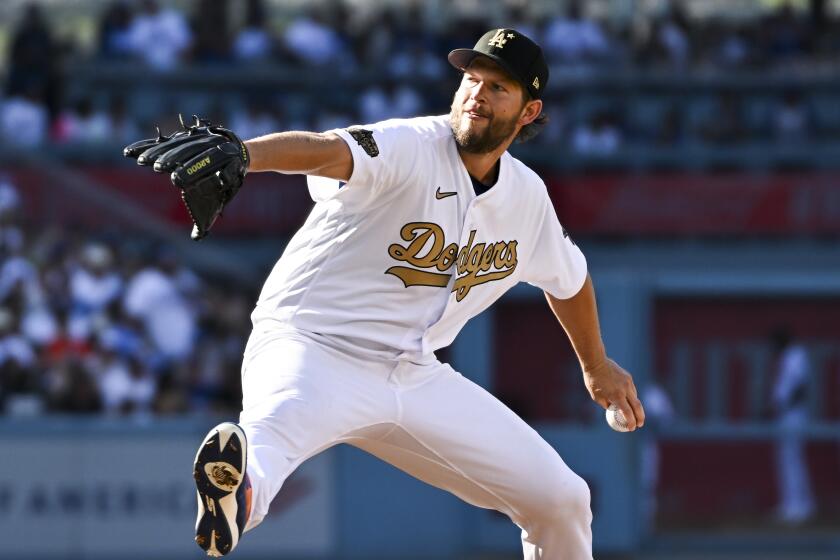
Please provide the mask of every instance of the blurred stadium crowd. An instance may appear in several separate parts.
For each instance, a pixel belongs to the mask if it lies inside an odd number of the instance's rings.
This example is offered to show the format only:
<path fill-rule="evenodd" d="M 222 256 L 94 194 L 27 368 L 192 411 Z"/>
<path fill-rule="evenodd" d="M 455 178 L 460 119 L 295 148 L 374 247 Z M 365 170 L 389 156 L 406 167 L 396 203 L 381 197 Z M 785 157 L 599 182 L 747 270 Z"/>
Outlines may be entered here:
<path fill-rule="evenodd" d="M 557 7 L 553 2 L 500 2 L 483 11 L 479 2 L 413 2 L 360 10 L 341 0 L 301 5 L 278 24 L 271 3 L 260 0 L 200 0 L 170 4 L 153 0 L 95 2 L 90 49 L 57 32 L 42 3 L 21 4 L 10 30 L 0 102 L 0 149 L 90 144 L 92 153 L 118 153 L 113 149 L 148 135 L 153 123 L 173 123 L 171 107 L 146 95 L 156 80 L 184 74 L 182 92 L 190 108 L 205 105 L 211 119 L 226 124 L 245 139 L 283 129 L 323 129 L 447 109 L 457 77 L 445 61 L 449 49 L 471 45 L 487 28 L 504 25 L 522 30 L 544 46 L 553 67 L 547 107 L 552 122 L 535 141 L 540 146 L 586 155 L 609 155 L 628 143 L 667 147 L 687 143 L 729 146 L 755 141 L 801 146 L 840 138 L 840 97 L 815 95 L 810 88 L 791 87 L 747 95 L 737 87 L 712 89 L 695 98 L 655 89 L 656 79 L 630 103 L 622 90 L 568 93 L 563 85 L 601 76 L 660 72 L 678 83 L 683 76 L 725 75 L 730 80 L 747 71 L 818 78 L 825 69 L 836 67 L 840 46 L 840 19 L 784 5 L 744 19 L 691 16 L 691 2 L 665 2 L 655 18 L 610 19 L 590 12 L 592 4 L 574 0 Z M 239 408 L 239 364 L 257 286 L 237 288 L 200 276 L 182 266 L 172 252 L 145 240 L 29 225 L 12 178 L 0 176 L 0 405 L 7 414 L 55 412 L 165 413 Z M 244 71 L 258 79 L 261 71 L 319 76 L 320 86 L 273 92 L 232 81 L 224 91 L 194 93 L 189 81 L 205 71 Z M 84 85 L 75 74 L 80 65 L 104 70 L 128 69 L 129 78 L 102 90 Z M 366 71 L 380 78 L 357 87 L 344 87 Z M 820 107 L 838 115 L 833 122 Z"/>
<path fill-rule="evenodd" d="M 0 177 L 0 410 L 10 415 L 29 416 L 50 412 L 148 415 L 238 409 L 240 398 L 238 371 L 249 323 L 252 295 L 205 281 L 181 264 L 173 250 L 120 236 L 98 239 L 87 232 L 75 232 L 62 228 L 36 231 L 22 227 L 20 196 L 8 178 Z"/>
<path fill-rule="evenodd" d="M 489 27 L 505 25 L 522 30 L 543 45 L 554 70 L 547 106 L 552 122 L 536 142 L 567 146 L 577 153 L 609 155 L 625 143 L 659 146 L 694 143 L 724 146 L 756 140 L 795 144 L 820 134 L 835 135 L 830 119 L 818 119 L 828 128 L 816 129 L 814 111 L 833 111 L 837 99 L 811 98 L 795 86 L 746 99 L 733 87 L 699 99 L 651 93 L 630 104 L 619 91 L 607 96 L 567 95 L 558 83 L 592 75 L 657 70 L 669 76 L 715 74 L 736 78 L 745 70 L 816 75 L 835 64 L 840 48 L 840 20 L 826 13 L 825 2 L 812 3 L 823 12 L 796 10 L 786 4 L 749 18 L 691 17 L 691 2 L 669 1 L 652 17 L 607 18 L 590 15 L 592 4 L 576 0 L 564 3 L 506 1 L 483 10 L 477 2 L 383 4 L 362 9 L 340 0 L 306 4 L 287 14 L 279 25 L 266 1 L 197 0 L 180 9 L 155 0 L 115 0 L 91 15 L 96 38 L 86 50 L 66 36 L 58 38 L 39 4 L 24 6 L 10 35 L 5 86 L 0 104 L 0 137 L 9 144 L 30 145 L 90 142 L 129 142 L 151 128 L 152 122 L 173 122 L 170 112 L 128 92 L 76 91 L 72 86 L 74 64 L 127 65 L 146 75 L 178 74 L 189 68 L 261 69 L 317 74 L 337 94 L 323 98 L 279 92 L 249 92 L 246 84 L 229 83 L 235 95 L 207 103 L 206 110 L 246 138 L 281 129 L 325 129 L 353 122 L 373 122 L 390 117 L 445 111 L 450 100 L 453 75 L 444 58 L 449 49 L 469 45 Z M 355 74 L 373 69 L 381 79 L 356 89 L 342 85 Z M 202 106 L 196 96 L 190 106 Z"/>

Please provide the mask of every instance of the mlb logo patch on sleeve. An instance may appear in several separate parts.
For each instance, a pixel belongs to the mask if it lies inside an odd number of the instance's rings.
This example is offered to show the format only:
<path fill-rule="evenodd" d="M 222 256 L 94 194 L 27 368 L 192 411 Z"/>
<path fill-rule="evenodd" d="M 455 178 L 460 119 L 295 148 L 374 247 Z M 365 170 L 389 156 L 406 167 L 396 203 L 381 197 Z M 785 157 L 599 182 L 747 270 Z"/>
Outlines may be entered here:
<path fill-rule="evenodd" d="M 348 133 L 352 136 L 370 157 L 375 157 L 379 155 L 379 149 L 373 137 L 373 132 L 369 130 L 357 128 L 348 129 Z"/>

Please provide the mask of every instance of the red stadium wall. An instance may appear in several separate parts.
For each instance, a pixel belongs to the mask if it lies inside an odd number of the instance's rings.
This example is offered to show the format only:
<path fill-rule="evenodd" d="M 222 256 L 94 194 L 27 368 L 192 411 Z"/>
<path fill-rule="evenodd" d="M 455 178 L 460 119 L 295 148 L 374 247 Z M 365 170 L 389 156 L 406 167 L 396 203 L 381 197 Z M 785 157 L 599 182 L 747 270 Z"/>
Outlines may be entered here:
<path fill-rule="evenodd" d="M 291 233 L 302 224 L 312 205 L 302 176 L 290 176 L 278 174 L 254 174 L 248 177 L 245 188 L 246 196 L 239 195 L 227 208 L 223 218 L 214 229 L 214 234 L 251 234 L 258 235 Z M 9 176 L 22 194 L 25 217 L 34 226 L 58 223 L 63 225 L 95 228 L 113 226 L 131 230 L 139 228 L 109 211 L 109 200 L 96 194 L 95 190 L 89 194 L 80 194 L 78 190 L 56 183 L 52 175 L 35 170 L 14 170 Z M 179 195 L 166 176 L 155 174 L 146 169 L 121 168 L 73 168 L 74 179 L 89 180 L 94 184 L 105 189 L 105 194 L 130 202 L 153 216 L 174 224 L 189 224 L 190 221 Z"/>
<path fill-rule="evenodd" d="M 732 173 L 709 174 L 671 173 L 649 174 L 615 174 L 565 177 L 559 176 L 550 177 L 547 182 L 561 220 L 570 231 L 579 234 L 711 234 L 715 235 L 804 233 L 805 234 L 840 233 L 840 174 L 835 171 L 764 174 Z"/>
<path fill-rule="evenodd" d="M 638 175 L 619 173 L 568 176 L 543 174 L 561 220 L 574 235 L 643 235 L 840 234 L 840 172 L 800 172 L 770 174 L 727 173 L 721 174 L 660 173 Z M 302 177 L 276 174 L 254 174 L 248 177 L 244 193 L 231 204 L 216 231 L 231 234 L 288 234 L 301 224 L 312 203 L 307 194 Z M 27 215 L 35 221 L 99 225 L 109 217 L 100 201 L 66 196 L 67 190 L 41 170 L 12 170 L 11 176 L 24 195 Z M 186 213 L 165 177 L 152 174 L 147 170 L 121 166 L 73 168 L 72 173 L 83 180 L 88 177 L 160 216 L 177 223 L 187 223 Z"/>

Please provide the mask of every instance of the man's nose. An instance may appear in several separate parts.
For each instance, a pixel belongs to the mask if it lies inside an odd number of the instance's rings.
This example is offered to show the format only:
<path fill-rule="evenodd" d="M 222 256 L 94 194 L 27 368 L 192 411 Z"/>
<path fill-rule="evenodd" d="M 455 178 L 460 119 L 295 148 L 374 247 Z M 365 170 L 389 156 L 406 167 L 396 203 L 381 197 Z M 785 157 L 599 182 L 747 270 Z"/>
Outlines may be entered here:
<path fill-rule="evenodd" d="M 479 81 L 469 88 L 469 99 L 481 100 L 483 99 L 486 92 L 486 86 L 483 81 Z"/>

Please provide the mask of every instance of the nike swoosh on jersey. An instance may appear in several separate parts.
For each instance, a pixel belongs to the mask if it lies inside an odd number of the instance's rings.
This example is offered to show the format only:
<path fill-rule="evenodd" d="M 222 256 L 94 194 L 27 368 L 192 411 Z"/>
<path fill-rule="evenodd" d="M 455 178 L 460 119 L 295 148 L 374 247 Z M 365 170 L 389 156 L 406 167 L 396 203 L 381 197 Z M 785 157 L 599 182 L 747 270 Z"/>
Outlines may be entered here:
<path fill-rule="evenodd" d="M 438 200 L 446 198 L 451 196 L 455 196 L 458 192 L 442 192 L 440 187 L 438 187 L 436 191 L 435 195 Z"/>

